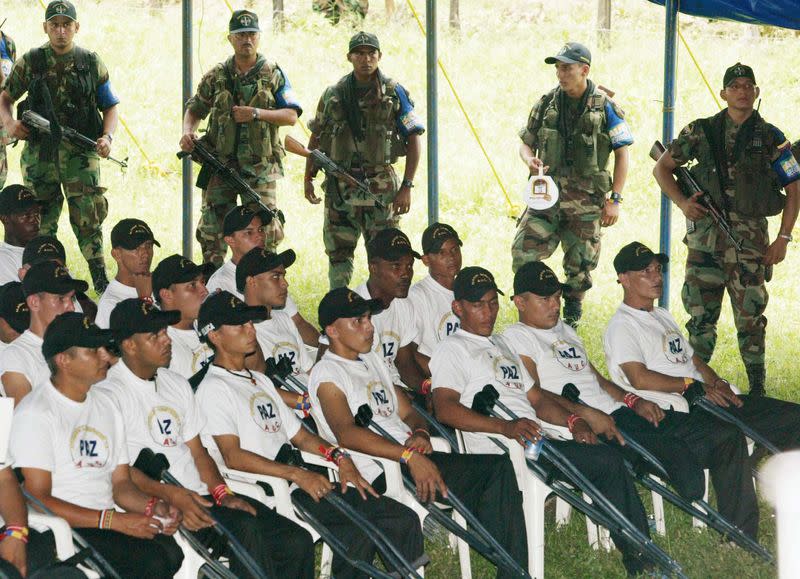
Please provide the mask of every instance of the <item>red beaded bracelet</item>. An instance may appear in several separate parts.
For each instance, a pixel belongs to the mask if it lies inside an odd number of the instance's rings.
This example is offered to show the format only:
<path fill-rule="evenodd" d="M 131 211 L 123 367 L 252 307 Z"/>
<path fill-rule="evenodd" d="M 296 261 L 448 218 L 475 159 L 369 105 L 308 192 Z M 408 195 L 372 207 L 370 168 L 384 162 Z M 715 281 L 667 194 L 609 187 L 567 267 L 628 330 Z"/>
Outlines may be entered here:
<path fill-rule="evenodd" d="M 570 432 L 573 432 L 575 425 L 579 420 L 583 420 L 581 417 L 575 414 L 571 414 L 567 419 L 567 425 Z"/>
<path fill-rule="evenodd" d="M 627 407 L 634 410 L 635 404 L 642 398 L 634 393 L 630 393 L 625 394 L 624 398 L 624 402 Z"/>
<path fill-rule="evenodd" d="M 431 378 L 425 378 L 420 384 L 420 393 L 427 396 L 431 391 L 432 383 Z"/>
<path fill-rule="evenodd" d="M 226 485 L 223 483 L 216 486 L 212 491 L 212 495 L 217 506 L 221 505 L 223 500 L 226 496 L 230 496 L 234 495 L 233 491 Z"/>
<path fill-rule="evenodd" d="M 157 497 L 153 496 L 147 501 L 144 511 L 144 515 L 149 517 L 153 515 L 154 509 L 158 501 Z"/>

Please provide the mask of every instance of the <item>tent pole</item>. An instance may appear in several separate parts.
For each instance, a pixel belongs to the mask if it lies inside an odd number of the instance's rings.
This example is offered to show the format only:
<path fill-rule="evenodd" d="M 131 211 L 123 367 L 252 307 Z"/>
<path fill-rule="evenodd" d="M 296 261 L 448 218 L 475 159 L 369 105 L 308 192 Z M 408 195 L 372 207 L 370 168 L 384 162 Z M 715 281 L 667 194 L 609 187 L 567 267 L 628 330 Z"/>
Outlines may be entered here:
<path fill-rule="evenodd" d="M 678 8 L 679 0 L 665 0 L 665 7 L 666 18 L 665 23 L 664 78 L 663 100 L 662 141 L 666 147 L 673 140 L 674 126 L 675 89 L 676 82 L 677 52 Z M 671 231 L 671 213 L 672 205 L 670 200 L 662 191 L 661 200 L 660 239 L 659 247 L 661 253 L 670 254 Z M 670 287 L 669 264 L 665 264 L 663 288 L 659 303 L 660 307 L 669 308 L 669 297 Z"/>
<path fill-rule="evenodd" d="M 192 95 L 192 0 L 182 0 L 182 25 L 183 29 L 182 40 L 182 101 L 181 112 L 185 104 Z M 192 241 L 192 162 L 190 156 L 182 159 L 182 253 L 184 257 L 191 260 L 193 256 Z"/>
<path fill-rule="evenodd" d="M 438 109 L 437 78 L 437 35 L 436 0 L 426 0 L 426 56 L 427 90 L 427 168 L 428 225 L 438 221 L 439 198 L 438 187 Z"/>

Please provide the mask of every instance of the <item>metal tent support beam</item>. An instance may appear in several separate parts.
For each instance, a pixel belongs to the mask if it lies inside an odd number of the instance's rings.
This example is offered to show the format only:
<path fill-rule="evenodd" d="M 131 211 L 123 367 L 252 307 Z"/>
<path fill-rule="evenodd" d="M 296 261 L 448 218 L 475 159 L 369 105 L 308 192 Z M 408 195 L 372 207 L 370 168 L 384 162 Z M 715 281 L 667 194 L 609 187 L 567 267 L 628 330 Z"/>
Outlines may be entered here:
<path fill-rule="evenodd" d="M 193 13 L 191 0 L 182 0 L 182 26 L 183 30 L 182 41 L 182 99 L 181 112 L 184 105 L 192 95 L 192 29 Z M 192 242 L 192 162 L 189 156 L 182 158 L 182 253 L 185 258 L 192 259 L 193 255 Z"/>
<path fill-rule="evenodd" d="M 672 141 L 674 132 L 675 85 L 676 83 L 677 53 L 678 9 L 679 0 L 665 0 L 666 17 L 665 26 L 664 77 L 663 102 L 662 141 L 666 147 Z M 661 202 L 660 235 L 659 249 L 663 253 L 670 255 L 671 229 L 671 215 L 672 205 L 670 200 L 662 191 Z M 670 287 L 669 264 L 665 264 L 663 288 L 659 303 L 660 307 L 669 308 L 669 297 Z"/>
<path fill-rule="evenodd" d="M 438 221 L 439 194 L 438 189 L 438 109 L 437 70 L 437 47 L 436 0 L 426 0 L 426 56 L 427 90 L 427 164 L 428 183 L 427 187 L 428 203 L 428 224 Z"/>

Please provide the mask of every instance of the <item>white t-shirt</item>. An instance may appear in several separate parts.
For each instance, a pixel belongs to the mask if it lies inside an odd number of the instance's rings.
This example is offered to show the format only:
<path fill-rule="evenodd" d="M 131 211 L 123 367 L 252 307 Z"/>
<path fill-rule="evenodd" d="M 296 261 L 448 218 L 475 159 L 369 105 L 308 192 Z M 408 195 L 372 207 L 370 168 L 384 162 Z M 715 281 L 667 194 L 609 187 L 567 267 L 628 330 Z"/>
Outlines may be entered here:
<path fill-rule="evenodd" d="M 605 332 L 603 340 L 607 364 L 612 380 L 624 388 L 654 402 L 666 410 L 672 407 L 675 411 L 688 412 L 688 404 L 681 394 L 646 390 L 636 390 L 630 383 L 621 368 L 621 364 L 628 362 L 640 362 L 650 370 L 672 377 L 688 377 L 702 381 L 702 376 L 696 368 L 692 359 L 694 351 L 682 334 L 674 319 L 666 309 L 655 307 L 650 311 L 639 310 L 622 303 L 613 315 Z"/>
<path fill-rule="evenodd" d="M 92 388 L 83 402 L 76 402 L 64 396 L 48 381 L 24 398 L 15 410 L 9 448 L 15 467 L 36 468 L 52 472 L 52 497 L 89 509 L 113 509 L 112 474 L 118 465 L 129 463 L 123 419 L 114 403 L 107 395 Z"/>
<path fill-rule="evenodd" d="M 206 286 L 210 295 L 220 290 L 227 291 L 244 301 L 244 295 L 236 288 L 236 265 L 229 259 L 211 275 Z M 288 294 L 285 306 L 279 310 L 291 317 L 298 313 L 297 305 L 289 294 Z"/>
<path fill-rule="evenodd" d="M 393 299 L 388 308 L 371 317 L 374 328 L 373 351 L 383 358 L 390 372 L 394 383 L 403 387 L 407 387 L 402 381 L 395 363 L 398 350 L 415 340 L 417 333 L 412 306 L 408 299 Z M 367 300 L 371 299 L 366 283 L 353 290 Z"/>
<path fill-rule="evenodd" d="M 157 453 L 163 453 L 169 462 L 169 471 L 185 488 L 206 496 L 211 492 L 202 481 L 186 442 L 198 436 L 203 426 L 203 421 L 190 385 L 185 378 L 165 368 L 159 368 L 154 381 L 143 380 L 135 375 L 121 359 L 108 370 L 107 379 L 97 385 L 98 389 L 110 395 L 117 404 L 122 414 L 126 429 L 128 454 L 134 462 L 142 448 L 148 447 Z"/>
<path fill-rule="evenodd" d="M 115 279 L 110 282 L 97 304 L 97 312 L 95 320 L 95 324 L 102 329 L 108 329 L 110 324 L 110 315 L 116 305 L 124 300 L 138 297 L 138 293 L 135 287 L 125 285 Z"/>
<path fill-rule="evenodd" d="M 418 351 L 422 354 L 430 357 L 435 347 L 441 340 L 455 332 L 461 326 L 458 318 L 452 311 L 453 291 L 445 288 L 429 275 L 410 287 L 408 298 L 413 310 L 417 332 L 417 337 L 414 341 L 418 344 Z"/>
<path fill-rule="evenodd" d="M 213 350 L 206 344 L 201 342 L 196 329 L 182 330 L 170 325 L 167 330 L 168 335 L 172 341 L 172 358 L 168 369 L 188 379 L 202 369 L 204 363 L 213 356 Z"/>
<path fill-rule="evenodd" d="M 536 413 L 526 395 L 533 386 L 533 381 L 520 360 L 505 344 L 501 336 L 483 337 L 460 329 L 437 345 L 430 360 L 430 367 L 432 374 L 432 388 L 448 388 L 460 393 L 460 403 L 470 409 L 475 395 L 488 384 L 492 384 L 498 392 L 500 401 L 519 417 L 536 420 Z M 503 451 L 483 434 L 463 432 L 467 452 L 499 454 Z M 556 438 L 570 438 L 567 429 L 549 425 L 547 431 Z M 503 411 L 497 408 L 499 415 L 503 416 Z M 563 435 L 559 430 L 564 430 L 568 435 Z"/>
<path fill-rule="evenodd" d="M 368 404 L 372 411 L 374 421 L 381 426 L 401 444 L 405 442 L 411 434 L 409 427 L 400 418 L 398 412 L 398 404 L 392 378 L 383 360 L 373 352 L 361 355 L 358 360 L 349 360 L 337 355 L 331 350 L 327 350 L 318 363 L 314 367 L 309 378 L 309 395 L 312 407 L 312 414 L 319 428 L 321 436 L 331 442 L 337 442 L 333 432 L 325 419 L 318 396 L 319 384 L 328 382 L 333 383 L 345 394 L 351 411 L 354 417 L 362 405 Z M 382 473 L 382 469 L 373 460 L 355 456 L 353 460 L 364 478 L 371 482 Z"/>
<path fill-rule="evenodd" d="M 206 420 L 202 433 L 203 444 L 223 462 L 213 436 L 234 435 L 239 437 L 241 448 L 273 460 L 284 444 L 289 443 L 302 427 L 301 422 L 283 402 L 271 381 L 263 373 L 241 371 L 233 373 L 212 364 L 197 390 L 198 405 Z M 251 381 L 250 374 L 255 382 Z"/>
<path fill-rule="evenodd" d="M 520 322 L 511 325 L 503 333 L 504 341 L 515 354 L 529 357 L 535 364 L 541 387 L 560 396 L 565 383 L 573 383 L 579 390 L 582 401 L 588 405 L 608 414 L 625 405 L 613 399 L 600 385 L 592 369 L 583 343 L 573 328 L 559 320 L 552 329 L 538 329 Z"/>
<path fill-rule="evenodd" d="M 42 352 L 43 339 L 27 329 L 20 336 L 4 349 L 0 355 L 0 377 L 7 372 L 14 372 L 24 375 L 33 389 L 50 379 L 50 372 Z"/>
<path fill-rule="evenodd" d="M 0 242 L 0 285 L 15 281 L 19 281 L 19 270 L 22 266 L 22 260 L 24 247 L 15 246 L 4 242 Z"/>
<path fill-rule="evenodd" d="M 289 315 L 281 311 L 272 310 L 270 319 L 255 324 L 257 339 L 265 358 L 275 358 L 277 362 L 282 358 L 289 358 L 292 363 L 294 376 L 306 385 L 308 381 L 308 375 L 314 363 L 308 350 L 304 344 L 297 328 Z"/>

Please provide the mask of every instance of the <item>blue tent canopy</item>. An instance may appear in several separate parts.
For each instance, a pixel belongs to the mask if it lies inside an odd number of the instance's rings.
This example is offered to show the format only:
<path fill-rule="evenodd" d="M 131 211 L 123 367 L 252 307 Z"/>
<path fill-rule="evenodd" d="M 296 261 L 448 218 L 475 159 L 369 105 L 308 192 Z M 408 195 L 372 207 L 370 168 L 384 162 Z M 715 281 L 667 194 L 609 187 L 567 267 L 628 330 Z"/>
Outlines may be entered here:
<path fill-rule="evenodd" d="M 681 0 L 679 11 L 690 15 L 718 19 L 722 19 L 748 23 L 777 26 L 785 28 L 800 29 L 800 2 L 796 0 Z M 650 2 L 665 6 L 666 0 L 649 0 Z"/>

